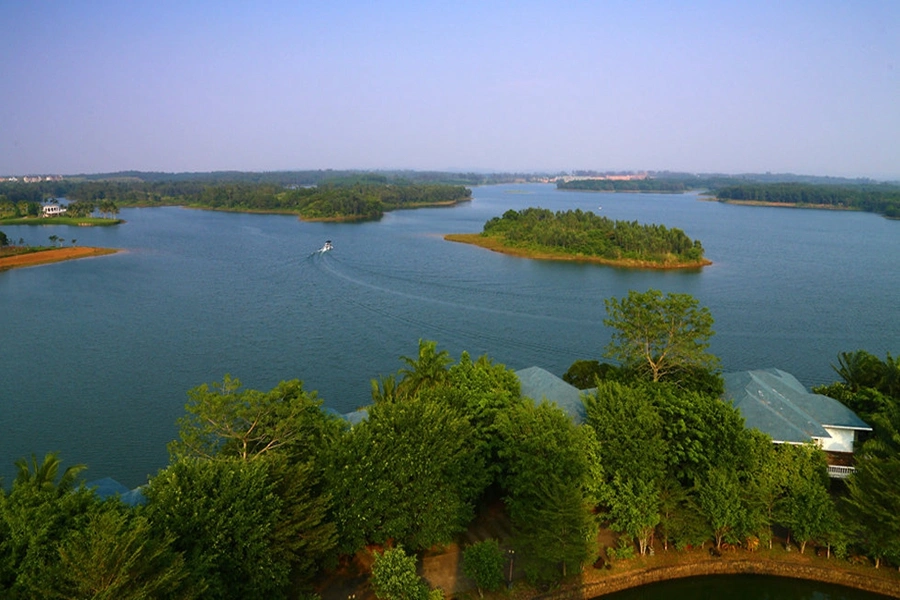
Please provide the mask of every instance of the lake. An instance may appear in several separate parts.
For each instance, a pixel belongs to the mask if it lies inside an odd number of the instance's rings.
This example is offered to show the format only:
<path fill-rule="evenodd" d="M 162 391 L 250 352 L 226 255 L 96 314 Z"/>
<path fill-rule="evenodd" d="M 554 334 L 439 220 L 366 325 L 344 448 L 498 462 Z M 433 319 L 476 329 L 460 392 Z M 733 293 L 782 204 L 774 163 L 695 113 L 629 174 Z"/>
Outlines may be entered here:
<path fill-rule="evenodd" d="M 561 376 L 574 360 L 600 358 L 611 334 L 603 324 L 605 298 L 650 288 L 691 294 L 711 310 L 716 323 L 711 347 L 727 371 L 773 367 L 789 371 L 807 386 L 834 381 L 838 352 L 865 349 L 880 357 L 900 351 L 900 268 L 900 222 L 865 213 L 738 206 L 700 200 L 697 195 L 617 194 L 558 191 L 552 185 L 526 184 L 474 188 L 474 201 L 453 207 L 392 212 L 376 223 L 304 223 L 291 216 L 223 213 L 176 208 L 122 209 L 123 225 L 109 228 L 3 227 L 9 238 L 41 245 L 53 234 L 80 245 L 122 248 L 119 254 L 0 273 L 0 394 L 0 476 L 9 483 L 16 458 L 58 450 L 65 465 L 86 462 L 88 479 L 111 476 L 133 488 L 167 463 L 166 443 L 174 438 L 189 388 L 230 375 L 252 388 L 269 389 L 282 380 L 299 378 L 331 408 L 345 413 L 369 402 L 370 379 L 398 371 L 401 355 L 416 355 L 418 338 L 436 340 L 456 358 L 464 350 L 475 356 L 485 354 L 514 369 L 539 365 Z M 608 217 L 678 227 L 702 243 L 714 265 L 695 271 L 644 271 L 516 258 L 441 239 L 445 232 L 478 232 L 488 218 L 528 206 L 591 210 Z M 333 240 L 334 251 L 314 253 L 326 240 Z"/>
<path fill-rule="evenodd" d="M 603 600 L 718 600 L 725 598 L 732 600 L 887 600 L 886 596 L 819 582 L 760 575 L 716 575 L 681 579 L 655 583 L 602 596 Z"/>

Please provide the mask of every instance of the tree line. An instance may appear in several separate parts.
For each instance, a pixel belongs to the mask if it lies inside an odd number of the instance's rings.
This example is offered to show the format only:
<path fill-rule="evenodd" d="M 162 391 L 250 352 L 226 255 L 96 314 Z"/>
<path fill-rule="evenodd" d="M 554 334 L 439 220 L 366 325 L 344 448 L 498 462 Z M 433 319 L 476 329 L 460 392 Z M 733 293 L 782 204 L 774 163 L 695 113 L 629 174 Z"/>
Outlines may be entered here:
<path fill-rule="evenodd" d="M 643 179 L 584 179 L 558 180 L 556 185 L 558 189 L 567 190 L 617 192 L 682 193 L 692 188 L 691 184 L 681 179 L 649 178 Z"/>
<path fill-rule="evenodd" d="M 636 221 L 615 221 L 580 209 L 554 212 L 540 208 L 528 208 L 517 211 L 510 209 L 501 216 L 490 219 L 484 226 L 482 235 L 497 238 L 509 246 L 559 251 L 574 255 L 594 256 L 614 260 L 628 259 L 664 263 L 673 261 L 695 263 L 703 261 L 703 248 L 699 240 L 691 240 L 682 230 L 655 224 L 640 224 Z"/>
<path fill-rule="evenodd" d="M 583 397 L 587 418 L 579 424 L 553 403 L 523 397 L 516 373 L 485 356 L 453 358 L 433 341 L 420 340 L 416 355 L 402 357 L 400 370 L 372 381 L 372 403 L 351 420 L 332 414 L 299 380 L 285 381 L 268 391 L 246 389 L 233 377 L 191 389 L 176 439 L 169 446 L 170 462 L 143 487 L 146 503 L 132 508 L 115 499 L 102 501 L 78 482 L 81 465 L 62 470 L 58 456 L 19 461 L 10 491 L 0 491 L 0 589 L 10 598 L 260 598 L 311 597 L 318 575 L 364 547 L 378 547 L 371 582 L 380 598 L 441 598 L 414 573 L 418 553 L 452 542 L 470 525 L 479 508 L 501 499 L 511 522 L 515 560 L 533 584 L 555 583 L 579 572 L 599 558 L 622 560 L 655 547 L 672 552 L 711 543 L 714 553 L 732 545 L 753 549 L 774 544 L 775 528 L 783 528 L 802 553 L 811 542 L 840 557 L 862 552 L 880 563 L 900 564 L 900 399 L 895 390 L 900 361 L 841 355 L 839 372 L 844 400 L 862 395 L 874 408 L 875 436 L 860 449 L 858 471 L 845 488 L 829 489 L 824 453 L 815 446 L 774 445 L 764 434 L 746 429 L 738 411 L 712 391 L 719 369 L 706 344 L 712 333 L 707 311 L 688 295 L 648 291 L 608 302 L 609 326 L 620 328 L 604 354 L 621 362 L 598 366 Z M 502 586 L 506 561 L 495 539 L 465 548 L 463 569 L 483 589 Z M 601 549 L 595 540 L 602 525 L 620 533 L 617 545 Z M 664 352 L 671 367 L 653 373 Z M 650 342 L 655 349 L 648 355 L 633 350 Z M 665 320 L 681 322 L 675 328 L 659 325 Z M 847 381 L 850 372 L 867 375 Z"/>
<path fill-rule="evenodd" d="M 740 183 L 742 184 L 724 186 L 714 190 L 716 197 L 721 200 L 764 202 L 805 206 L 824 206 L 859 210 L 878 213 L 891 218 L 900 218 L 900 186 L 888 184 L 832 185 L 820 185 L 801 183 Z"/>
<path fill-rule="evenodd" d="M 65 197 L 72 201 L 71 208 L 105 206 L 148 206 L 181 205 L 222 210 L 288 212 L 310 219 L 372 219 L 381 217 L 386 210 L 452 203 L 471 199 L 471 190 L 463 186 L 440 183 L 418 183 L 402 179 L 388 180 L 385 176 L 352 176 L 324 181 L 315 186 L 285 185 L 270 182 L 173 180 L 151 181 L 129 180 L 101 180 L 46 182 L 30 184 L 6 184 L 6 198 L 13 211 L 26 207 L 30 211 L 46 198 Z"/>

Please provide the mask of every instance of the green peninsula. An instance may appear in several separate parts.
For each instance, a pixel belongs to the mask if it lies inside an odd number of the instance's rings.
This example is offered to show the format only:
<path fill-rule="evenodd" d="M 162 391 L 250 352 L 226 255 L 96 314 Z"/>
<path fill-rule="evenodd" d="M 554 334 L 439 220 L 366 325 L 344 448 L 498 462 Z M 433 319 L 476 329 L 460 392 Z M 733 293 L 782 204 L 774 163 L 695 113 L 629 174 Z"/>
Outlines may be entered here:
<path fill-rule="evenodd" d="M 537 259 L 591 262 L 619 267 L 660 269 L 697 268 L 711 264 L 705 256 L 700 240 L 691 240 L 682 230 L 654 224 L 648 225 L 625 221 L 616 221 L 579 210 L 554 212 L 540 208 L 527 208 L 519 211 L 509 210 L 500 217 L 493 218 L 486 223 L 482 233 L 444 235 L 445 240 L 472 244 L 507 254 Z"/>

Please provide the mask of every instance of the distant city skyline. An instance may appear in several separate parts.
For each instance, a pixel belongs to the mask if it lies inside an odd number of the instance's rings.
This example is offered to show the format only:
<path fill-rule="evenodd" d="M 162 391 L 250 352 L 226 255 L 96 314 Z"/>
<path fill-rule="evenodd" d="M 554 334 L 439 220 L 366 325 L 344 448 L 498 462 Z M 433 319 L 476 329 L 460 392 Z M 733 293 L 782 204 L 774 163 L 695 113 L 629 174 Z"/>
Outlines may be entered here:
<path fill-rule="evenodd" d="M 596 171 L 673 171 L 699 173 L 787 173 L 900 180 L 900 3 L 884 0 L 763 3 L 706 1 L 502 2 L 286 2 L 74 2 L 4 3 L 0 25 L 0 176 L 138 171 L 261 171 L 327 169 L 527 172 Z"/>

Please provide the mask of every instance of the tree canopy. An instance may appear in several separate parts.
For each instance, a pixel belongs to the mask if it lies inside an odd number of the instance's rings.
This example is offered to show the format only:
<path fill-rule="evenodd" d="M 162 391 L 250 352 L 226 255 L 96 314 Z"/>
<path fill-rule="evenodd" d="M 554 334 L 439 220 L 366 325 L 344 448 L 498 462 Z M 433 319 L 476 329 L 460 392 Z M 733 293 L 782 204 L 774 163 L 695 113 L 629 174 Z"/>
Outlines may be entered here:
<path fill-rule="evenodd" d="M 626 298 L 618 299 L 614 297 L 605 300 L 608 317 L 603 321 L 606 326 L 614 328 L 605 356 L 619 360 L 624 366 L 646 373 L 651 381 L 678 380 L 688 375 L 692 369 L 714 371 L 718 369 L 719 362 L 716 356 L 708 352 L 709 340 L 713 334 L 713 319 L 708 309 L 699 307 L 699 302 L 688 294 L 664 293 L 651 289 L 646 292 L 630 291 Z"/>
<path fill-rule="evenodd" d="M 540 208 L 528 208 L 517 211 L 510 209 L 500 217 L 493 218 L 485 223 L 481 236 L 497 240 L 505 246 L 555 252 L 574 257 L 595 257 L 613 261 L 633 261 L 664 266 L 692 265 L 701 267 L 705 262 L 703 249 L 699 240 L 691 240 L 682 230 L 654 224 L 647 225 L 632 221 L 615 221 L 579 209 L 555 212 Z"/>

